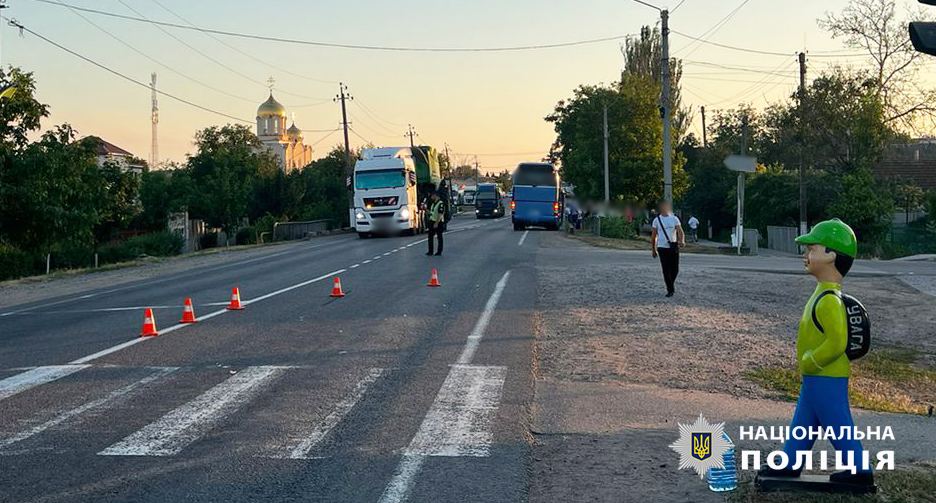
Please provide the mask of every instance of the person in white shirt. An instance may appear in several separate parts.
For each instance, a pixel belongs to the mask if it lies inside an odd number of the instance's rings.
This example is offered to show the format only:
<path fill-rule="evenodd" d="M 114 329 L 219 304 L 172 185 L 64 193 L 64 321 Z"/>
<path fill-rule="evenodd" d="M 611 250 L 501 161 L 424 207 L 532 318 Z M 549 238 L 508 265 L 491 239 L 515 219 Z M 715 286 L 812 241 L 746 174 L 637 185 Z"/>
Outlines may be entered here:
<path fill-rule="evenodd" d="M 698 242 L 697 232 L 700 221 L 693 215 L 692 215 L 688 221 L 688 225 L 690 229 L 690 240 L 693 242 Z"/>
<path fill-rule="evenodd" d="M 679 218 L 673 214 L 670 203 L 663 201 L 659 204 L 659 214 L 653 219 L 651 240 L 652 244 L 652 256 L 655 258 L 659 256 L 667 292 L 665 297 L 672 297 L 675 292 L 675 282 L 679 269 L 679 246 L 685 246 L 685 238 Z"/>

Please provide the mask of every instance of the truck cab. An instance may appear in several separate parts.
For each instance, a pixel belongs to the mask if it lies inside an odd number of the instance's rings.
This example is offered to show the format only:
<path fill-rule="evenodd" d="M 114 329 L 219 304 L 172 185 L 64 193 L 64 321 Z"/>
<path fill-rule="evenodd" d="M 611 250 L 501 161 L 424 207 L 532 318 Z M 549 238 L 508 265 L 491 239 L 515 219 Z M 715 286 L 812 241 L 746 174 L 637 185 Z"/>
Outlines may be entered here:
<path fill-rule="evenodd" d="M 414 234 L 423 228 L 424 213 L 420 208 L 417 187 L 417 174 L 412 149 L 405 147 L 363 149 L 360 160 L 355 163 L 353 181 L 354 205 L 352 219 L 359 236 L 363 238 L 376 234 L 390 235 L 395 234 Z"/>

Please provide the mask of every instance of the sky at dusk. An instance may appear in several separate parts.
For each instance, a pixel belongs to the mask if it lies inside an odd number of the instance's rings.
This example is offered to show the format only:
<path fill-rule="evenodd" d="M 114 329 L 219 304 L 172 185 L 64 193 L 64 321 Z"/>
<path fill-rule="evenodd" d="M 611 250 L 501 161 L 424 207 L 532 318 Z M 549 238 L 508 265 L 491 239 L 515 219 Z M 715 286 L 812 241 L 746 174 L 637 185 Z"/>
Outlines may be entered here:
<path fill-rule="evenodd" d="M 328 48 L 233 38 L 165 27 L 177 40 L 151 25 L 74 11 L 34 0 L 8 0 L 4 15 L 84 56 L 144 83 L 155 70 L 161 90 L 253 124 L 257 106 L 267 98 L 267 78 L 275 78 L 274 93 L 305 132 L 306 143 L 315 145 L 315 158 L 323 155 L 342 138 L 326 131 L 339 127 L 340 109 L 332 100 L 342 80 L 355 98 L 349 105 L 353 144 L 402 145 L 407 123 L 414 125 L 422 142 L 440 148 L 447 142 L 460 162 L 477 153 L 483 170 L 512 169 L 518 161 L 542 158 L 555 136 L 543 118 L 579 84 L 608 83 L 618 78 L 623 62 L 618 41 L 536 51 L 455 53 L 392 52 Z M 545 44 L 637 33 L 642 25 L 657 23 L 658 12 L 631 0 L 509 1 L 374 0 L 267 2 L 235 0 L 62 0 L 77 6 L 183 24 L 182 18 L 201 27 L 276 37 L 367 45 L 425 47 L 482 47 Z M 790 54 L 786 56 L 759 55 L 699 44 L 673 33 L 672 56 L 684 59 L 683 100 L 694 109 L 693 130 L 700 131 L 699 105 L 713 111 L 747 101 L 758 108 L 789 95 L 797 83 L 795 52 L 805 49 L 817 55 L 844 49 L 817 26 L 816 19 L 827 11 L 839 11 L 847 0 L 749 0 L 722 26 L 705 37 L 712 42 Z M 2 62 L 36 73 L 39 100 L 51 106 L 52 114 L 42 125 L 70 123 L 83 135 L 98 135 L 144 159 L 150 156 L 150 91 L 118 78 L 27 33 L 22 37 L 5 22 L 2 27 Z M 160 160 L 184 161 L 196 130 L 232 120 L 160 96 Z M 690 35 L 702 35 L 742 4 L 742 0 L 687 0 L 671 15 L 671 29 Z M 862 64 L 861 58 L 811 57 L 810 75 L 834 63 Z M 673 8 L 680 0 L 657 0 L 659 6 Z"/>

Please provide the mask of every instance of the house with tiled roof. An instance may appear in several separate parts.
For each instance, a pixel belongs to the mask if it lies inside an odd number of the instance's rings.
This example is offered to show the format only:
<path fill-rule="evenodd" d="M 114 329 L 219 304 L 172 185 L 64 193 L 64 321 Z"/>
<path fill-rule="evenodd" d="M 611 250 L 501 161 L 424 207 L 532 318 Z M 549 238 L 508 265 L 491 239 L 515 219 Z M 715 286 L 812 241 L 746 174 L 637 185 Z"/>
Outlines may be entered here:
<path fill-rule="evenodd" d="M 909 143 L 892 145 L 888 147 L 882 160 L 875 166 L 874 171 L 877 176 L 884 179 L 911 181 L 924 190 L 936 190 L 936 139 L 922 138 L 913 140 Z"/>
<path fill-rule="evenodd" d="M 98 166 L 103 166 L 105 163 L 110 162 L 115 164 L 124 170 L 142 173 L 146 167 L 144 163 L 131 153 L 97 136 L 90 136 L 85 139 L 95 142 L 96 153 Z"/>

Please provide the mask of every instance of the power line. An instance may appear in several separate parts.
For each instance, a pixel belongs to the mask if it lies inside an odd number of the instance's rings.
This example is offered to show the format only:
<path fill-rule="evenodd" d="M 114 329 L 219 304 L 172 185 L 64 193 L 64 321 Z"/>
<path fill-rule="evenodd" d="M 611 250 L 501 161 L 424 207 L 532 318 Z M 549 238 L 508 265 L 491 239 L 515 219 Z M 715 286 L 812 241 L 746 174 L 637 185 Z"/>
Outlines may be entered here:
<path fill-rule="evenodd" d="M 224 41 L 224 40 L 209 33 L 203 34 L 228 48 L 250 59 L 276 71 L 311 81 L 316 82 L 330 84 L 338 83 L 333 81 L 315 78 L 294 72 L 286 68 L 280 67 L 260 58 Z M 186 18 L 171 10 L 158 0 L 150 0 L 153 2 L 171 15 L 192 27 L 197 28 L 197 26 Z"/>
<path fill-rule="evenodd" d="M 209 55 L 180 38 L 159 25 L 153 25 L 159 30 L 166 35 L 183 45 L 197 54 L 226 70 L 248 81 L 259 85 L 263 87 L 267 87 L 266 83 L 256 79 L 228 65 Z M 117 1 L 132 12 L 144 19 L 149 19 L 131 6 L 124 0 Z M 314 100 L 319 98 L 292 93 L 281 89 L 277 89 L 280 93 L 306 99 Z"/>
<path fill-rule="evenodd" d="M 699 39 L 704 39 L 707 37 L 712 35 L 728 22 L 737 12 L 747 4 L 751 0 L 743 0 L 740 4 L 717 23 L 700 35 Z M 698 44 L 688 52 L 684 57 L 687 57 L 696 51 L 700 45 Z M 686 50 L 689 46 L 682 48 Z"/>
<path fill-rule="evenodd" d="M 637 3 L 654 9 L 658 11 L 662 11 L 662 9 L 661 8 L 649 3 L 642 0 L 632 0 Z"/>
<path fill-rule="evenodd" d="M 670 28 L 670 32 L 695 41 L 705 44 L 719 47 L 744 52 L 764 55 L 788 57 L 794 53 L 785 53 L 768 51 L 737 47 L 710 41 L 699 37 L 695 37 Z"/>
<path fill-rule="evenodd" d="M 729 70 L 735 70 L 741 72 L 754 73 L 779 76 L 782 77 L 786 76 L 776 70 L 776 69 L 768 71 L 738 66 L 734 66 L 702 61 L 683 60 L 683 64 L 696 65 L 719 68 Z M 783 63 L 777 67 L 783 66 Z"/>
<path fill-rule="evenodd" d="M 361 140 L 365 143 L 364 144 L 376 145 L 375 143 L 365 138 L 352 128 L 349 127 L 349 130 L 356 136 Z"/>
<path fill-rule="evenodd" d="M 403 52 L 503 52 L 537 50 L 576 46 L 621 40 L 634 34 L 625 34 L 596 38 L 564 42 L 515 46 L 493 47 L 413 47 L 352 44 L 306 40 L 242 33 L 147 19 L 105 11 L 76 6 L 54 0 L 32 0 L 38 2 L 79 10 L 94 14 L 132 21 L 180 29 L 227 36 L 275 42 L 324 47 L 363 50 Z M 642 3 L 646 3 L 639 0 L 633 0 Z"/>
<path fill-rule="evenodd" d="M 58 43 L 26 27 L 20 23 L 4 16 L 0 16 L 0 18 L 8 21 L 14 26 L 25 32 L 29 33 L 57 48 L 62 50 L 101 69 L 146 89 L 152 89 L 149 85 L 139 81 L 106 66 Z M 198 109 L 244 123 L 253 124 L 254 121 L 244 119 L 222 112 L 206 107 L 158 89 L 155 91 L 161 95 Z"/>
<path fill-rule="evenodd" d="M 332 130 L 321 138 L 312 143 L 310 146 L 314 146 L 317 145 L 335 133 L 341 130 L 341 128 L 337 128 Z"/>
<path fill-rule="evenodd" d="M 72 13 L 122 45 L 144 58 L 187 80 L 211 90 L 229 97 L 248 102 L 255 102 L 255 100 L 228 92 L 201 81 L 179 71 L 167 64 L 151 56 L 102 27 L 90 19 L 73 9 L 71 9 Z"/>
<path fill-rule="evenodd" d="M 681 7 L 686 0 L 680 0 L 677 4 L 676 6 L 671 9 L 670 10 L 670 14 L 676 13 L 674 12 Z"/>

